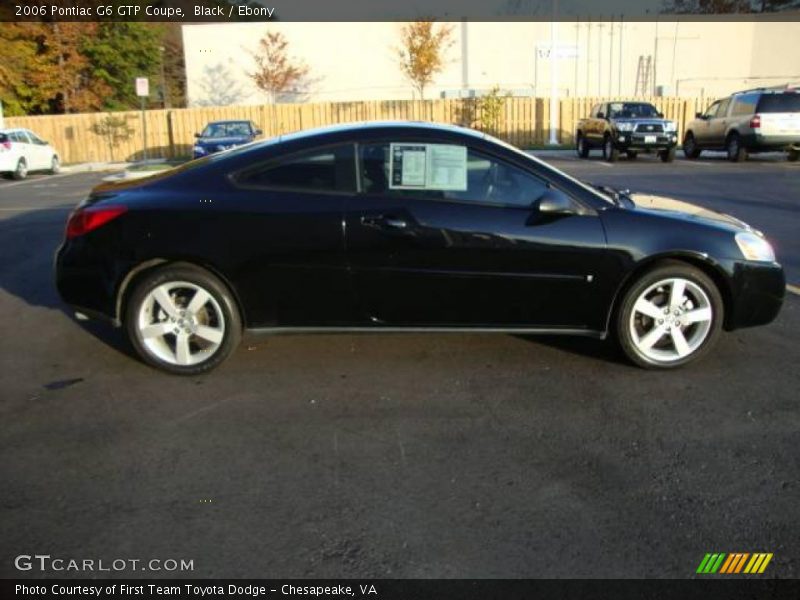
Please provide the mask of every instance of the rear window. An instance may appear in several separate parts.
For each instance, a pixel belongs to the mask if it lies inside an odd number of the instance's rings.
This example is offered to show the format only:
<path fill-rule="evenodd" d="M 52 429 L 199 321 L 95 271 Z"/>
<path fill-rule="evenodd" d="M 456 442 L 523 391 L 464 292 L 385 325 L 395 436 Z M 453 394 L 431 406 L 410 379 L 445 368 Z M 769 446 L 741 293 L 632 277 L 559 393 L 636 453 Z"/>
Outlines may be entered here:
<path fill-rule="evenodd" d="M 9 141 L 8 135 L 4 133 L 0 133 L 0 143 L 4 143 L 8 141 Z"/>
<path fill-rule="evenodd" d="M 800 112 L 800 93 L 783 93 L 781 94 L 763 94 L 759 102 L 757 112 L 762 113 L 773 113 L 796 112 Z"/>

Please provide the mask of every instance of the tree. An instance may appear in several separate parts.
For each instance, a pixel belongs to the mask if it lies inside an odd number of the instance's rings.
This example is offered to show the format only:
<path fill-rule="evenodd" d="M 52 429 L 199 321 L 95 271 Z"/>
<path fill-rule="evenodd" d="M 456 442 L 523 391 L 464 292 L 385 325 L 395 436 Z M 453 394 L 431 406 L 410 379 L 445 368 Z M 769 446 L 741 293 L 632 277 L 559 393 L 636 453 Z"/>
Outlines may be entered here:
<path fill-rule="evenodd" d="M 114 149 L 118 147 L 120 143 L 129 139 L 134 134 L 134 129 L 128 125 L 128 120 L 135 117 L 132 115 L 121 115 L 117 116 L 109 114 L 100 121 L 94 123 L 90 129 L 93 133 L 104 138 L 108 146 L 110 160 L 115 161 Z"/>
<path fill-rule="evenodd" d="M 256 66 L 256 71 L 248 74 L 258 88 L 267 93 L 270 101 L 274 103 L 279 100 L 281 95 L 289 92 L 298 93 L 305 83 L 309 72 L 309 67 L 303 62 L 288 55 L 288 41 L 280 32 L 268 32 L 260 39 L 257 51 L 251 53 Z"/>
<path fill-rule="evenodd" d="M 239 84 L 235 80 L 230 71 L 222 62 L 212 66 L 206 66 L 204 69 L 204 75 L 199 84 L 204 93 L 203 98 L 195 103 L 201 106 L 225 106 L 238 103 L 246 97 L 246 95 Z"/>
<path fill-rule="evenodd" d="M 164 34 L 164 28 L 162 24 L 134 22 L 99 22 L 96 33 L 85 41 L 82 50 L 93 78 L 107 85 L 111 92 L 104 98 L 103 107 L 112 110 L 124 110 L 138 107 L 140 100 L 135 94 L 134 81 L 136 77 L 148 77 L 152 83 L 160 81 L 159 69 L 161 60 L 160 48 Z"/>
<path fill-rule="evenodd" d="M 401 30 L 401 45 L 395 49 L 400 67 L 404 75 L 412 84 L 421 99 L 424 99 L 424 92 L 426 87 L 433 82 L 434 76 L 443 70 L 445 62 L 445 53 L 453 43 L 452 36 L 452 26 L 442 26 L 436 29 L 432 21 L 414 21 L 404 25 Z"/>

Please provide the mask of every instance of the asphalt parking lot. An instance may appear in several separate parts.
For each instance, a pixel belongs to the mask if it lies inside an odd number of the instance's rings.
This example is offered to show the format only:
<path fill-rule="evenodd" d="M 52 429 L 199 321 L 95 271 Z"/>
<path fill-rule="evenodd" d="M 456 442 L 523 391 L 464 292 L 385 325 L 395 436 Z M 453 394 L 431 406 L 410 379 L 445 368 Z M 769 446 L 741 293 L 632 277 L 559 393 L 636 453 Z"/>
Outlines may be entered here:
<path fill-rule="evenodd" d="M 150 369 L 132 357 L 120 333 L 97 324 L 74 322 L 52 286 L 51 262 L 69 210 L 102 175 L 89 173 L 0 183 L 0 481 L 0 577 L 88 576 L 92 573 L 17 572 L 12 561 L 19 554 L 47 554 L 68 559 L 167 558 L 194 560 L 194 571 L 170 576 L 217 577 L 691 577 L 706 552 L 772 552 L 769 577 L 800 576 L 800 453 L 800 347 L 800 297 L 789 293 L 783 312 L 771 326 L 726 334 L 708 359 L 677 372 L 650 373 L 628 365 L 611 345 L 591 340 L 493 335 L 339 335 L 250 337 L 220 370 L 199 378 L 175 378 Z M 715 158 L 666 165 L 650 157 L 614 165 L 562 156 L 545 159 L 585 180 L 682 198 L 730 213 L 762 229 L 774 241 L 791 283 L 800 284 L 800 166 L 769 157 L 735 165 Z M 165 573 L 121 571 L 119 576 L 161 576 Z"/>

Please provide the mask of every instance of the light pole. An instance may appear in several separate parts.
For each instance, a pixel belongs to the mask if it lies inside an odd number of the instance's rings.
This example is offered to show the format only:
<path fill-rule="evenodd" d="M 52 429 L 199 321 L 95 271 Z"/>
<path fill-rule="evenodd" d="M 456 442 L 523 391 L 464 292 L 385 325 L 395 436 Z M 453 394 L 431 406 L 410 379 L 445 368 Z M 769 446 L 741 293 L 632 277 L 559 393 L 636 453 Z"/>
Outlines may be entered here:
<path fill-rule="evenodd" d="M 160 45 L 159 49 L 160 53 L 160 68 L 161 88 L 162 104 L 164 109 L 169 108 L 169 99 L 168 92 L 165 81 L 165 67 L 164 63 L 165 51 L 165 47 Z"/>
<path fill-rule="evenodd" d="M 553 14 L 551 24 L 551 44 L 550 61 L 551 79 L 550 102 L 550 126 L 549 145 L 558 145 L 557 129 L 558 121 L 558 68 L 557 63 L 556 50 L 558 31 L 557 15 L 558 9 L 558 0 L 553 0 L 552 5 Z"/>

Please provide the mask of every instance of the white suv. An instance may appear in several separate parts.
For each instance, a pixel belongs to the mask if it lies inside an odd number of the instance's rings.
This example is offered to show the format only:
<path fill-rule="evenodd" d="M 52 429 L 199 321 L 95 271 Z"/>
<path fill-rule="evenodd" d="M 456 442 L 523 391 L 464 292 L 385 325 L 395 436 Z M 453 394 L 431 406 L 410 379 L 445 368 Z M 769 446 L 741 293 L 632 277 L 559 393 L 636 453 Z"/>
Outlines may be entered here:
<path fill-rule="evenodd" d="M 54 148 L 47 142 L 41 139 L 28 129 L 13 128 L 0 130 L 0 173 L 18 179 L 24 179 L 30 171 L 47 171 L 54 174 L 59 172 L 60 168 L 59 158 Z"/>

